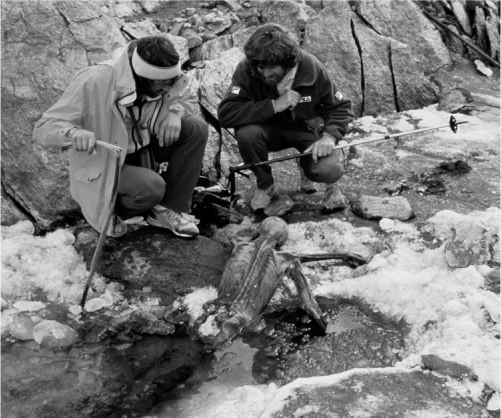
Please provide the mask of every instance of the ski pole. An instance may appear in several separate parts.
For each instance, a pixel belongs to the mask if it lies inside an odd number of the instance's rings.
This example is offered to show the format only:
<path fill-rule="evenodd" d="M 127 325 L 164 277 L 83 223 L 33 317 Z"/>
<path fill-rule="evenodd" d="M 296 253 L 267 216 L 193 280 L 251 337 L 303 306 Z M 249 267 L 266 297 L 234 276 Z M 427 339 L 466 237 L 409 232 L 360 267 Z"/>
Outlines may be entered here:
<path fill-rule="evenodd" d="M 373 142 L 395 138 L 432 130 L 440 129 L 448 126 L 454 133 L 457 132 L 457 125 L 467 123 L 467 121 L 457 122 L 453 115 L 451 117 L 448 125 L 426 128 L 417 129 L 412 131 L 384 135 L 386 136 L 370 139 L 357 141 L 341 145 L 335 146 L 333 150 L 362 145 Z M 229 167 L 230 174 L 233 173 L 237 173 L 242 174 L 239 172 L 249 169 L 260 166 L 272 164 L 278 162 L 297 158 L 309 155 L 313 152 L 310 151 L 302 153 L 281 157 L 274 159 L 257 163 L 252 163 Z"/>
<path fill-rule="evenodd" d="M 113 214 L 114 207 L 118 185 L 118 181 L 120 170 L 120 158 L 122 149 L 111 144 L 100 141 L 96 141 L 96 145 L 102 147 L 115 153 L 115 167 L 112 191 L 112 197 L 104 226 L 100 233 L 91 263 L 89 274 L 83 293 L 80 304 L 81 307 L 84 308 L 88 292 L 92 282 L 93 277 L 97 268 L 109 224 Z M 71 142 L 67 142 L 62 145 L 63 150 L 70 148 L 73 144 Z"/>

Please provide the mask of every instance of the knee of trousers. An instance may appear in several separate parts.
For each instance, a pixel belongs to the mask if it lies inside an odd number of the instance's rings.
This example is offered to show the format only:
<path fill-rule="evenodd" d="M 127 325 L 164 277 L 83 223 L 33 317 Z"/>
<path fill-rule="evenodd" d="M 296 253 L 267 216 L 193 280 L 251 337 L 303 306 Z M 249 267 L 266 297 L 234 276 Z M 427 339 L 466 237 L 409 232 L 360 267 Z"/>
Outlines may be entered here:
<path fill-rule="evenodd" d="M 201 118 L 197 116 L 192 115 L 192 116 L 187 117 L 182 120 L 182 131 L 185 131 L 188 136 L 201 142 L 206 143 L 208 139 L 208 123 Z"/>
<path fill-rule="evenodd" d="M 247 148 L 254 145 L 260 140 L 264 140 L 263 131 L 260 125 L 254 124 L 245 125 L 236 129 L 235 133 L 235 137 L 238 143 L 239 148 Z"/>
<path fill-rule="evenodd" d="M 329 156 L 320 158 L 317 163 L 314 163 L 310 156 L 305 165 L 304 170 L 305 174 L 310 180 L 321 183 L 332 184 L 338 181 L 342 176 L 344 172 L 344 165 L 334 153 Z"/>
<path fill-rule="evenodd" d="M 154 206 L 159 203 L 162 199 L 165 193 L 165 182 L 159 174 L 150 178 L 149 181 L 144 183 L 141 189 L 141 192 L 136 195 L 130 196 L 129 197 L 135 204 L 144 207 L 149 208 Z"/>

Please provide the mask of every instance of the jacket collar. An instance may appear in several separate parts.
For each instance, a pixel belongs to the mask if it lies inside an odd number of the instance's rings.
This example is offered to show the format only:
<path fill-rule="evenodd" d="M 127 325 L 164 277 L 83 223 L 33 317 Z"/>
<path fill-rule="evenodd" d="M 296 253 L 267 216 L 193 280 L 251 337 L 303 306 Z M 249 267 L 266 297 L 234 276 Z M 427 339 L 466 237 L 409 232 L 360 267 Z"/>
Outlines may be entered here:
<path fill-rule="evenodd" d="M 292 89 L 299 86 L 309 86 L 314 84 L 316 78 L 316 74 L 315 67 L 313 60 L 310 55 L 306 52 L 301 50 L 300 59 L 297 72 L 292 87 Z"/>
<path fill-rule="evenodd" d="M 111 60 L 102 63 L 113 67 L 113 78 L 115 81 L 114 90 L 116 99 L 120 104 L 125 105 L 130 104 L 136 100 L 137 96 L 135 89 L 136 87 L 130 63 L 130 56 L 134 50 L 137 43 L 137 41 L 132 41 L 124 47 L 118 49 L 113 52 Z"/>

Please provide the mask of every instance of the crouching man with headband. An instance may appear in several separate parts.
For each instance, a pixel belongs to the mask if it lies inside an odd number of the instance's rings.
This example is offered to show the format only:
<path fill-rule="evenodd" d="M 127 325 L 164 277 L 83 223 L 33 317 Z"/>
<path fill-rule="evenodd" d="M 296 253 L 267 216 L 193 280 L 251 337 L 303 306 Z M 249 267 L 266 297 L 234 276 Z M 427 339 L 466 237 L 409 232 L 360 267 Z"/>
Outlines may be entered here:
<path fill-rule="evenodd" d="M 34 140 L 48 146 L 56 146 L 69 141 L 73 144 L 70 154 L 70 184 L 72 196 L 79 204 L 86 219 L 96 230 L 101 231 L 106 221 L 106 213 L 112 198 L 112 186 L 114 170 L 114 153 L 96 145 L 96 139 L 123 148 L 114 217 L 107 231 L 109 236 L 120 237 L 128 231 L 124 221 L 137 215 L 145 214 L 150 225 L 171 230 L 175 234 L 182 237 L 198 236 L 197 220 L 190 215 L 191 197 L 199 176 L 208 135 L 207 123 L 193 113 L 196 99 L 189 95 L 189 79 L 182 73 L 179 56 L 171 42 L 163 36 L 152 36 L 130 42 L 125 48 L 115 51 L 111 60 L 79 71 L 59 100 L 49 109 L 35 125 Z M 161 163 L 168 163 L 166 173 L 162 176 L 154 169 Z"/>

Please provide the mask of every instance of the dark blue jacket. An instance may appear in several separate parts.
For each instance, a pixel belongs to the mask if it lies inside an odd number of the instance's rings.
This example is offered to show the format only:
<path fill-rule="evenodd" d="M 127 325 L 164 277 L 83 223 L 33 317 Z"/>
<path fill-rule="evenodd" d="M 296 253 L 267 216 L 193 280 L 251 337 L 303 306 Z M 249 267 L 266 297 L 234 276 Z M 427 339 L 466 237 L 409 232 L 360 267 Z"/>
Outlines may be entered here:
<path fill-rule="evenodd" d="M 354 116 L 351 105 L 351 101 L 343 97 L 332 80 L 327 69 L 317 58 L 305 51 L 301 51 L 300 60 L 295 78 L 291 89 L 301 94 L 301 100 L 292 111 L 288 110 L 275 114 L 272 100 L 278 99 L 279 94 L 275 86 L 270 86 L 263 82 L 258 72 L 253 70 L 248 60 L 244 59 L 238 65 L 232 77 L 232 82 L 218 107 L 218 118 L 221 126 L 228 128 L 237 128 L 244 125 L 270 123 L 280 128 L 304 130 L 305 125 L 304 121 L 320 115 L 324 120 L 323 131 L 334 137 L 337 143 L 345 135 L 348 125 L 352 121 Z"/>

